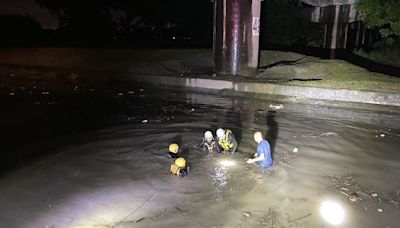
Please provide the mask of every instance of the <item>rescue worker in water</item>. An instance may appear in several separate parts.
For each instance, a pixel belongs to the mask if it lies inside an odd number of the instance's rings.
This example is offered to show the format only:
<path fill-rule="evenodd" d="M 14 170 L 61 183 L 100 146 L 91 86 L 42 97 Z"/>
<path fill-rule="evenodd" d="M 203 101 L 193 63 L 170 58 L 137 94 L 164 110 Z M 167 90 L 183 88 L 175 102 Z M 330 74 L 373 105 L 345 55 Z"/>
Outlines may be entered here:
<path fill-rule="evenodd" d="M 213 135 L 211 131 L 206 131 L 202 140 L 198 146 L 196 147 L 199 149 L 204 149 L 202 150 L 208 154 L 209 154 L 214 152 L 216 147 L 216 143 L 215 143 Z"/>
<path fill-rule="evenodd" d="M 186 160 L 183 158 L 178 158 L 173 162 L 175 163 L 171 165 L 170 172 L 171 173 L 180 177 L 182 177 L 188 175 L 190 171 L 190 166 L 186 164 Z"/>
<path fill-rule="evenodd" d="M 228 129 L 224 129 L 220 128 L 216 130 L 217 140 L 217 144 L 216 149 L 218 153 L 224 153 L 224 154 L 228 153 L 231 155 L 232 155 L 236 152 L 238 145 L 236 138 L 232 131 Z"/>
<path fill-rule="evenodd" d="M 181 152 L 182 152 L 178 144 L 174 143 L 173 143 L 169 145 L 169 152 L 167 156 L 171 158 L 176 158 L 180 157 Z"/>
<path fill-rule="evenodd" d="M 255 163 L 261 168 L 265 169 L 271 167 L 273 162 L 272 161 L 270 146 L 269 142 L 263 138 L 263 134 L 259 131 L 255 133 L 254 134 L 254 139 L 258 144 L 257 148 L 257 152 L 254 154 L 254 158 L 249 158 L 247 161 L 248 164 Z"/>

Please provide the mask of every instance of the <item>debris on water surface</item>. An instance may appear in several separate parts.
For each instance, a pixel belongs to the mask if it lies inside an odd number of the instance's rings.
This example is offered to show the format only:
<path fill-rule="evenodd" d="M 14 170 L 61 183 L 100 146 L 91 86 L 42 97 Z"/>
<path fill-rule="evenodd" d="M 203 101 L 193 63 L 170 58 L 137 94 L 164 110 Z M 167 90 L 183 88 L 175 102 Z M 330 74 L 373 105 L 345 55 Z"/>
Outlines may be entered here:
<path fill-rule="evenodd" d="M 148 120 L 143 120 L 142 123 L 148 123 Z"/>
<path fill-rule="evenodd" d="M 143 92 L 145 90 L 141 88 L 140 91 L 141 92 Z"/>
<path fill-rule="evenodd" d="M 10 92 L 9 94 L 10 96 L 14 96 L 16 94 L 14 92 Z"/>
<path fill-rule="evenodd" d="M 284 108 L 283 104 L 277 105 L 270 104 L 269 107 L 270 108 L 274 110 L 284 109 L 282 108 Z"/>
<path fill-rule="evenodd" d="M 371 193 L 372 197 L 377 197 L 379 195 L 376 193 L 372 193 L 372 195 Z"/>
<path fill-rule="evenodd" d="M 244 212 L 243 215 L 244 216 L 248 218 L 252 215 L 248 212 Z"/>
<path fill-rule="evenodd" d="M 116 94 L 119 96 L 123 96 L 124 94 L 120 92 L 121 93 Z"/>
<path fill-rule="evenodd" d="M 338 134 L 334 132 L 327 132 L 325 133 L 320 134 L 320 137 L 327 136 L 335 136 Z"/>
<path fill-rule="evenodd" d="M 382 138 L 386 136 L 384 133 L 381 133 L 380 136 Z"/>
<path fill-rule="evenodd" d="M 297 153 L 298 152 L 298 148 L 296 146 L 292 151 L 292 152 Z"/>
<path fill-rule="evenodd" d="M 132 94 L 130 95 L 134 94 L 134 91 L 128 91 L 128 94 Z"/>
<path fill-rule="evenodd" d="M 143 221 L 145 218 L 144 216 L 143 218 L 141 218 L 135 221 L 135 223 L 139 223 Z"/>
<path fill-rule="evenodd" d="M 380 213 L 384 212 L 383 211 L 383 209 L 379 208 L 376 210 Z"/>
<path fill-rule="evenodd" d="M 49 95 L 51 93 L 47 91 L 45 91 L 41 93 L 43 94 L 41 95 Z"/>

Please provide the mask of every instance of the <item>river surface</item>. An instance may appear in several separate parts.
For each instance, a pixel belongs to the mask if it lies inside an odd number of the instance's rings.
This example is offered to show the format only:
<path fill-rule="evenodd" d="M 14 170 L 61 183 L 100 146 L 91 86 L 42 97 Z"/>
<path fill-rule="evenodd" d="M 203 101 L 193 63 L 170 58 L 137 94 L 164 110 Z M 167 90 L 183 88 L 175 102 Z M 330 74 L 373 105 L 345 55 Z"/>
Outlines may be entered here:
<path fill-rule="evenodd" d="M 0 227 L 214 227 L 331 227 L 320 214 L 321 204 L 327 200 L 338 203 L 344 210 L 344 221 L 338 227 L 400 227 L 400 110 L 386 111 L 339 107 L 320 103 L 308 104 L 229 97 L 199 93 L 175 92 L 139 86 L 122 86 L 100 93 L 93 89 L 81 90 L 74 87 L 72 94 L 58 94 L 46 88 L 32 92 L 3 93 L 0 98 L 2 107 L 0 125 L 3 148 L 1 152 L 2 173 L 0 177 Z M 214 154 L 207 155 L 192 148 L 200 141 L 204 130 L 215 130 L 220 127 L 232 129 L 239 143 L 238 152 L 233 156 Z M 261 130 L 266 134 L 272 148 L 274 163 L 273 169 L 263 171 L 245 163 L 246 159 L 254 153 L 257 147 L 252 135 L 255 130 Z M 178 142 L 192 168 L 190 175 L 183 178 L 169 175 L 169 168 L 173 161 L 166 157 L 169 143 Z M 235 165 L 226 167 L 220 163 L 224 160 L 234 161 Z M 358 195 L 356 202 L 349 201 L 350 194 Z M 282 108 L 274 110 L 280 103 Z"/>

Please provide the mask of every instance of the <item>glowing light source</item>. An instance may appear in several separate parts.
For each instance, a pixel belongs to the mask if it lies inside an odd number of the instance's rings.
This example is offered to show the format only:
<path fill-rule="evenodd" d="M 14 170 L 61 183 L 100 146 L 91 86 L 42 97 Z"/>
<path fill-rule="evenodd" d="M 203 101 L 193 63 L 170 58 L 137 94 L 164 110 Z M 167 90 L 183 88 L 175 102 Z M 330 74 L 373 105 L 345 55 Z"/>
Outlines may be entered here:
<path fill-rule="evenodd" d="M 320 211 L 321 215 L 326 221 L 332 225 L 338 225 L 342 223 L 344 221 L 345 213 L 344 209 L 337 203 L 332 201 L 326 201 L 321 204 Z"/>
<path fill-rule="evenodd" d="M 234 166 L 235 164 L 235 162 L 230 160 L 223 160 L 219 162 L 222 166 L 227 167 Z"/>

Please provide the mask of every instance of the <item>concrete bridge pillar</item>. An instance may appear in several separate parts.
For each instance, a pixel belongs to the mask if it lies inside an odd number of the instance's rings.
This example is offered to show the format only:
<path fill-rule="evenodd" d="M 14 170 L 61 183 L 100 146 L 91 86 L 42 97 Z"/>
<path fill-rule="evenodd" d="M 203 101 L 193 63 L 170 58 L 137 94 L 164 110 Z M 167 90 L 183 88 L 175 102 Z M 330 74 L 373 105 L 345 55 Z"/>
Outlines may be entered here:
<path fill-rule="evenodd" d="M 334 59 L 336 56 L 338 51 L 344 51 L 347 45 L 348 37 L 348 24 L 354 22 L 356 18 L 356 11 L 354 5 L 330 5 L 326 6 L 319 6 L 315 7 L 313 11 L 310 19 L 314 22 L 320 23 L 324 25 L 324 48 L 329 50 L 329 58 Z"/>
<path fill-rule="evenodd" d="M 260 22 L 260 18 L 261 0 L 214 0 L 214 51 L 215 71 L 218 75 L 241 76 L 249 77 L 253 76 L 257 73 L 259 58 L 259 44 Z"/>

